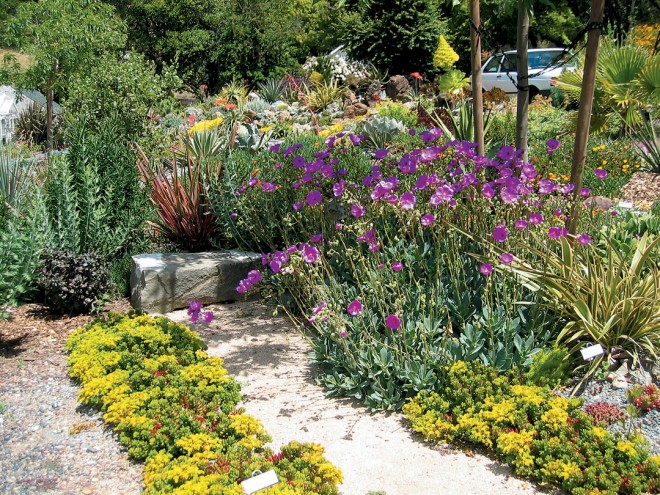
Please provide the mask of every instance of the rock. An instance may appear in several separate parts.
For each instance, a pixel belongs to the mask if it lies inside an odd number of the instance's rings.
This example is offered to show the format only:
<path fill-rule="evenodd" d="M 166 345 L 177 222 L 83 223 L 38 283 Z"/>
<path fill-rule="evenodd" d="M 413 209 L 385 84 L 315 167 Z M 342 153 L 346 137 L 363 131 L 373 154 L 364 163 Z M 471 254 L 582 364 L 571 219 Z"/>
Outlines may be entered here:
<path fill-rule="evenodd" d="M 619 376 L 615 376 L 612 381 L 611 384 L 612 387 L 618 389 L 626 389 L 630 386 L 629 385 L 628 381 L 624 378 Z"/>
<path fill-rule="evenodd" d="M 600 196 L 594 196 L 586 201 L 588 207 L 594 209 L 601 209 L 607 211 L 615 205 L 615 202 L 609 198 Z"/>
<path fill-rule="evenodd" d="M 369 107 L 362 103 L 355 103 L 357 104 L 347 106 L 344 111 L 344 118 L 352 119 L 358 116 L 366 115 L 369 111 Z"/>
<path fill-rule="evenodd" d="M 656 381 L 660 381 L 660 364 L 654 364 L 651 368 L 651 374 L 655 379 Z"/>
<path fill-rule="evenodd" d="M 622 365 L 615 371 L 608 374 L 607 381 L 611 381 L 612 387 L 619 389 L 624 389 L 628 388 L 628 381 L 626 377 L 629 373 L 629 368 L 628 361 L 623 361 Z"/>
<path fill-rule="evenodd" d="M 131 303 L 133 307 L 155 312 L 164 313 L 189 306 L 190 301 L 197 300 L 205 304 L 237 300 L 238 295 L 235 290 L 238 284 L 250 270 L 257 267 L 260 255 L 248 252 L 230 251 L 223 252 L 148 254 L 133 256 L 133 270 L 131 274 Z"/>
<path fill-rule="evenodd" d="M 186 115 L 189 116 L 199 117 L 204 114 L 202 110 L 195 107 L 190 107 L 186 109 Z"/>
<path fill-rule="evenodd" d="M 396 76 L 392 76 L 386 85 L 385 89 L 387 97 L 395 101 L 402 101 L 410 88 L 410 85 L 407 79 L 403 76 L 398 75 Z"/>
<path fill-rule="evenodd" d="M 640 368 L 630 372 L 631 380 L 635 383 L 646 386 L 652 384 L 653 380 L 651 373 Z"/>

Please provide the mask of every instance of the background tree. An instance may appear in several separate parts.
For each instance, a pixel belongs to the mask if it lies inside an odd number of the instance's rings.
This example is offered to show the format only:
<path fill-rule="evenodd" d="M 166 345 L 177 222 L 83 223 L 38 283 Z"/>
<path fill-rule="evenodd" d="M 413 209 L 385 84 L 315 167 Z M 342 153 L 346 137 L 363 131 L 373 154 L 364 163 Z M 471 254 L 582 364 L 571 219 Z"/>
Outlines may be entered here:
<path fill-rule="evenodd" d="M 442 17 L 437 1 L 429 0 L 403 0 L 395 3 L 384 0 L 345 1 L 345 11 L 341 17 L 341 40 L 346 43 L 349 52 L 355 59 L 371 61 L 379 69 L 386 70 L 393 74 L 403 74 L 433 70 L 433 55 L 436 49 L 440 34 L 445 31 L 446 22 Z"/>
<path fill-rule="evenodd" d="M 38 2 L 23 3 L 18 7 L 16 16 L 11 19 L 7 26 L 5 41 L 11 46 L 32 55 L 33 63 L 22 73 L 17 85 L 23 88 L 36 88 L 45 92 L 47 99 L 47 150 L 52 149 L 52 108 L 55 95 L 61 97 L 65 95 L 69 82 L 73 76 L 90 65 L 104 53 L 121 49 L 125 44 L 124 24 L 114 15 L 114 9 L 98 0 L 42 0 Z"/>

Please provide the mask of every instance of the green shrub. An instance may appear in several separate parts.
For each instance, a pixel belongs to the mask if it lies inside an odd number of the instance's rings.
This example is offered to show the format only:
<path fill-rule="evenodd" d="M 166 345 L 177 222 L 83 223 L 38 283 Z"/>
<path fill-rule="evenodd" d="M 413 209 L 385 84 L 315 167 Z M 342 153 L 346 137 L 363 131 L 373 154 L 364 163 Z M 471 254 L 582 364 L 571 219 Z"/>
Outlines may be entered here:
<path fill-rule="evenodd" d="M 43 295 L 44 301 L 51 309 L 60 314 L 72 314 L 89 313 L 97 309 L 101 299 L 110 289 L 108 275 L 109 265 L 101 256 L 90 253 L 80 255 L 56 250 L 55 252 L 47 252 L 42 255 L 37 284 Z"/>
<path fill-rule="evenodd" d="M 323 457 L 323 448 L 317 445 L 290 442 L 277 454 L 263 444 L 270 440 L 260 421 L 235 408 L 240 399 L 239 386 L 222 366 L 223 360 L 206 354 L 204 344 L 197 334 L 185 326 L 161 317 L 116 315 L 105 321 L 99 320 L 73 333 L 65 345 L 69 353 L 69 374 L 81 383 L 80 401 L 102 409 L 105 421 L 112 426 L 132 457 L 146 461 L 144 472 L 145 494 L 194 494 L 241 495 L 240 482 L 252 476 L 253 471 L 275 469 L 289 495 L 303 494 L 336 495 L 341 473 Z"/>
<path fill-rule="evenodd" d="M 400 103 L 387 101 L 386 102 L 378 103 L 376 107 L 377 115 L 402 122 L 406 128 L 412 128 L 416 126 L 417 120 L 416 112 L 410 110 Z"/>
<path fill-rule="evenodd" d="M 515 374 L 501 375 L 476 362 L 466 363 L 460 361 L 445 369 L 443 387 L 436 393 L 423 392 L 403 407 L 404 411 L 415 430 L 431 441 L 464 441 L 486 447 L 512 466 L 516 474 L 558 486 L 571 493 L 581 495 L 600 493 L 658 493 L 660 489 L 660 456 L 651 457 L 643 441 L 633 435 L 612 435 L 602 428 L 594 425 L 590 416 L 580 410 L 581 402 L 575 398 L 570 400 L 552 395 L 547 388 L 527 385 Z"/>
<path fill-rule="evenodd" d="M 538 386 L 554 388 L 566 382 L 570 377 L 573 367 L 570 358 L 570 353 L 564 348 L 560 347 L 556 347 L 550 350 L 543 350 L 536 354 L 533 362 L 526 374 L 526 378 L 530 383 Z"/>

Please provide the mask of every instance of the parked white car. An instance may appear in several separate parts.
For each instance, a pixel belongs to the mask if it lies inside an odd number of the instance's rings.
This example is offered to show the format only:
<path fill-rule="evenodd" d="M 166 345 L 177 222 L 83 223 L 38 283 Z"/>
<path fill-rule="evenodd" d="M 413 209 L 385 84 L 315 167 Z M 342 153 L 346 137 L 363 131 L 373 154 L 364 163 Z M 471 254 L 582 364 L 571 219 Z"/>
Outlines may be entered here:
<path fill-rule="evenodd" d="M 570 56 L 561 48 L 542 48 L 538 49 L 528 49 L 528 56 L 530 100 L 539 94 L 549 96 L 554 79 L 567 70 L 573 70 L 574 66 L 563 66 L 564 60 Z M 495 54 L 490 57 L 482 67 L 482 83 L 484 91 L 489 91 L 496 87 L 501 89 L 511 96 L 517 93 L 517 51 L 513 50 Z"/>

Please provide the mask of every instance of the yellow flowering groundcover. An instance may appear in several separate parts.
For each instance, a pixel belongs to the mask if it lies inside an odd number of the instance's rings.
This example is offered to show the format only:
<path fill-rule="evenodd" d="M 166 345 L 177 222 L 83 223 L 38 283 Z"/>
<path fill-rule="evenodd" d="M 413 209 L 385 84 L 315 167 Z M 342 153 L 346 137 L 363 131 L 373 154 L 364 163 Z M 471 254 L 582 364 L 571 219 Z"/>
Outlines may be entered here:
<path fill-rule="evenodd" d="M 223 366 L 223 359 L 206 355 L 205 345 L 197 333 L 166 318 L 132 314 L 114 316 L 106 320 L 98 320 L 74 332 L 67 341 L 70 375 L 81 383 L 79 401 L 101 408 L 107 423 L 111 424 L 132 457 L 145 461 L 144 480 L 146 487 L 145 494 L 216 495 L 238 495 L 243 493 L 240 483 L 256 471 L 275 470 L 281 482 L 269 490 L 270 494 L 303 495 L 337 495 L 337 486 L 342 480 L 341 472 L 323 457 L 323 448 L 315 444 L 288 443 L 277 453 L 264 445 L 271 440 L 260 421 L 236 407 L 240 399 L 239 387 Z"/>
<path fill-rule="evenodd" d="M 571 493 L 579 495 L 660 493 L 660 456 L 650 456 L 644 440 L 633 434 L 613 436 L 580 409 L 581 400 L 554 396 L 548 388 L 528 385 L 522 376 L 515 371 L 501 374 L 476 362 L 467 363 L 460 361 L 446 369 L 446 375 L 439 392 L 423 392 L 406 404 L 403 409 L 415 430 L 431 441 L 465 441 L 491 448 L 499 457 L 511 465 L 517 474 L 561 487 Z"/>

